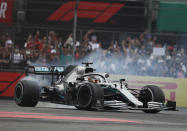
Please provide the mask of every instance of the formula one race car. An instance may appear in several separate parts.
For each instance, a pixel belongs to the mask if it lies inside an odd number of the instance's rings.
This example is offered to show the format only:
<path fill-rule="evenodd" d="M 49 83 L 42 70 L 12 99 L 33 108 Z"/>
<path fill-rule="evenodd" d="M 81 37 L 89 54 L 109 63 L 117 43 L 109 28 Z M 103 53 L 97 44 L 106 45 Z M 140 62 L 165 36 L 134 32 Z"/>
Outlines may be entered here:
<path fill-rule="evenodd" d="M 14 97 L 17 105 L 22 106 L 28 106 L 33 107 L 40 101 L 46 101 L 59 104 L 72 105 L 79 109 L 87 110 L 91 110 L 118 109 L 116 110 L 122 109 L 141 110 L 147 113 L 157 113 L 161 111 L 161 110 L 170 109 L 176 110 L 176 103 L 171 101 L 165 105 L 165 96 L 162 90 L 158 87 L 154 85 L 147 85 L 140 89 L 135 89 L 129 88 L 124 78 L 117 81 L 112 82 L 108 80 L 110 74 L 104 73 L 95 73 L 95 69 L 88 66 L 93 63 L 82 63 L 86 66 L 74 66 L 70 65 L 64 69 L 64 67 L 57 67 L 53 66 L 49 67 L 37 67 L 31 66 L 26 69 L 26 75 L 32 73 L 36 75 L 48 75 L 52 76 L 52 81 L 50 86 L 44 86 L 40 87 L 40 81 L 36 81 L 24 79 L 18 82 L 15 88 L 15 93 Z M 54 83 L 54 78 L 56 80 Z"/>

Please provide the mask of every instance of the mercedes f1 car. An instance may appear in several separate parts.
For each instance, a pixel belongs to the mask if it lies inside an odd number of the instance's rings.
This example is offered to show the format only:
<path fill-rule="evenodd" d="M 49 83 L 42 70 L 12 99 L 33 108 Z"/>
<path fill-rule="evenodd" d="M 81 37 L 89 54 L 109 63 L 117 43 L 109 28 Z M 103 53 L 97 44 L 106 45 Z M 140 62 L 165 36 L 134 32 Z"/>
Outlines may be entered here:
<path fill-rule="evenodd" d="M 15 88 L 15 93 L 14 97 L 17 105 L 22 106 L 27 106 L 34 107 L 40 101 L 46 101 L 59 104 L 72 105 L 79 109 L 86 110 L 97 110 L 114 109 L 118 110 L 120 109 L 141 110 L 147 113 L 157 113 L 163 110 L 169 109 L 176 110 L 176 102 L 169 101 L 166 105 L 165 102 L 165 96 L 161 88 L 157 86 L 153 85 L 149 85 L 145 86 L 140 89 L 135 89 L 129 88 L 127 83 L 125 79 L 121 79 L 118 81 L 109 81 L 109 74 L 105 73 L 96 73 L 94 69 L 88 66 L 93 63 L 82 63 L 86 66 L 75 66 L 71 65 L 65 68 L 63 67 L 57 67 L 53 66 L 49 67 L 37 67 L 31 66 L 26 69 L 26 75 L 32 73 L 36 75 L 52 75 L 52 81 L 50 86 L 44 86 L 40 87 L 39 81 L 36 81 L 24 79 L 18 82 Z"/>

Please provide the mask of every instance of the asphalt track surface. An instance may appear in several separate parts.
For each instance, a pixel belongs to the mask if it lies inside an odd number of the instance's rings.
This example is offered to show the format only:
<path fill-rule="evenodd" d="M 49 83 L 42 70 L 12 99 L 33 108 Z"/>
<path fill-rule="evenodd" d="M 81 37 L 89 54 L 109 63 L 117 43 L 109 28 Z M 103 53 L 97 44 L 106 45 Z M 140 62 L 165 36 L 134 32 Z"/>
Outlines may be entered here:
<path fill-rule="evenodd" d="M 131 111 L 127 110 L 119 111 L 86 111 L 78 110 L 72 107 L 61 105 L 46 103 L 40 103 L 35 107 L 21 107 L 17 106 L 13 100 L 4 100 L 0 99 L 0 131 L 187 131 L 187 109 L 179 108 L 179 111 L 163 111 L 157 114 L 147 114 L 140 111 Z"/>

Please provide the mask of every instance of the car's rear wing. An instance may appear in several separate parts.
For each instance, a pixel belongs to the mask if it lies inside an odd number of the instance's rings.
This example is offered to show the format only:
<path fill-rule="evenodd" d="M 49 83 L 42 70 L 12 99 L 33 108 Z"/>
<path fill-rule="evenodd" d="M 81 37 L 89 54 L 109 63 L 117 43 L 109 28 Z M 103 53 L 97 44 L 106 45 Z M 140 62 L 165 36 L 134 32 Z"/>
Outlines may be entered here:
<path fill-rule="evenodd" d="M 41 75 L 58 75 L 64 71 L 64 66 L 30 66 L 26 67 L 26 75 L 30 74 Z"/>
<path fill-rule="evenodd" d="M 26 76 L 30 75 L 28 74 L 41 75 L 51 75 L 51 80 L 52 78 L 51 85 L 55 84 L 54 83 L 54 79 L 58 80 L 59 77 L 62 73 L 63 75 L 64 68 L 66 67 L 62 66 L 27 66 L 25 72 Z M 55 76 L 57 77 L 54 77 Z"/>

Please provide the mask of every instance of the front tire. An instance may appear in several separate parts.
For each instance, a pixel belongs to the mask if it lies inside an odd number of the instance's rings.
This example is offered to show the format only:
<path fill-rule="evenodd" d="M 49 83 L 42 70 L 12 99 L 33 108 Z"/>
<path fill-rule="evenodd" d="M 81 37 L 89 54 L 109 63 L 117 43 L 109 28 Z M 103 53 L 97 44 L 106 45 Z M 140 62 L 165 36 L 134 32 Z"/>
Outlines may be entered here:
<path fill-rule="evenodd" d="M 153 85 L 146 85 L 148 86 L 144 86 L 141 90 L 140 92 L 139 99 L 142 103 L 143 101 L 143 106 L 144 108 L 148 108 L 148 102 L 152 101 L 155 102 L 165 103 L 165 97 L 164 93 L 160 87 Z M 143 110 L 143 112 L 148 113 L 157 113 L 161 111 L 162 110 L 156 109 L 150 110 L 146 109 L 148 110 Z"/>
<path fill-rule="evenodd" d="M 14 98 L 16 102 L 17 105 L 22 106 L 28 107 L 32 107 L 36 106 L 37 102 L 38 104 L 40 93 L 40 88 L 36 82 L 34 81 L 25 80 L 21 80 L 20 83 L 19 81 L 15 88 Z"/>
<path fill-rule="evenodd" d="M 97 100 L 98 100 L 102 101 L 104 96 L 104 92 L 102 88 L 97 84 L 91 83 L 85 83 L 81 85 L 80 86 L 78 90 L 77 97 L 77 104 L 79 104 L 75 107 L 78 109 L 82 109 L 87 110 L 93 109 L 91 108 L 96 104 Z"/>

